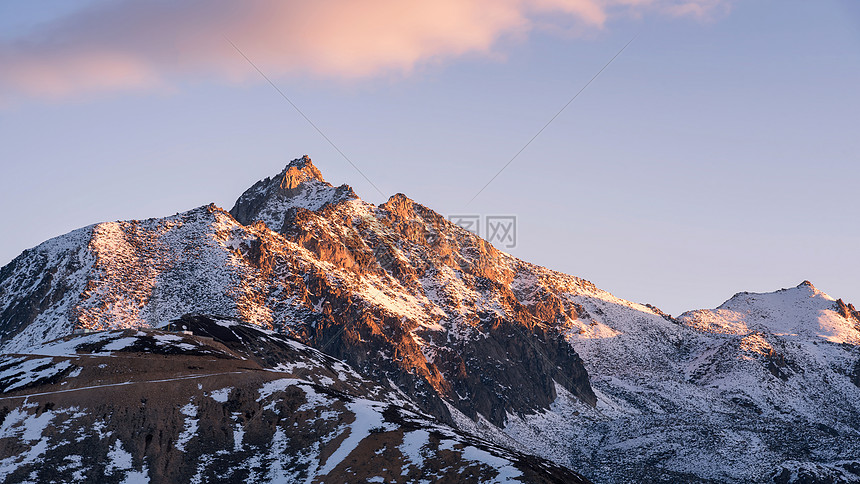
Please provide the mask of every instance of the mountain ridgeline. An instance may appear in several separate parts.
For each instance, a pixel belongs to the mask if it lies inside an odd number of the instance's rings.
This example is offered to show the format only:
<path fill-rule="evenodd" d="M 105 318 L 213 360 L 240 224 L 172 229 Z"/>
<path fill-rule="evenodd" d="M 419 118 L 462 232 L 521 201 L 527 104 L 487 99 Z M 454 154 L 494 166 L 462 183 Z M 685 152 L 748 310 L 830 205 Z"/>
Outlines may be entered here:
<path fill-rule="evenodd" d="M 279 175 L 259 181 L 242 194 L 229 212 L 211 204 L 166 218 L 103 223 L 80 229 L 27 250 L 0 271 L 0 348 L 5 355 L 36 355 L 50 340 L 75 340 L 74 330 L 121 332 L 161 327 L 171 321 L 224 321 L 272 332 L 343 363 L 369 386 L 385 389 L 339 397 L 347 414 L 354 395 L 410 412 L 413 430 L 438 426 L 431 446 L 459 449 L 438 466 L 484 472 L 476 481 L 572 482 L 581 473 L 595 482 L 860 482 L 860 313 L 849 303 L 833 299 L 806 281 L 795 287 L 765 294 L 739 293 L 717 309 L 691 311 L 674 318 L 653 307 L 619 299 L 582 279 L 521 261 L 400 193 L 379 206 L 363 201 L 348 185 L 331 186 L 308 157 L 293 160 Z M 326 453 L 290 463 L 295 479 L 325 478 Z M 253 358 L 266 371 L 277 371 L 279 358 L 296 358 L 254 342 Z M 483 470 L 465 449 L 464 438 L 498 461 L 496 469 Z M 129 455 L 153 469 L 157 453 L 144 446 Z M 65 385 L 59 372 L 53 380 L 35 379 L 32 387 Z M 327 385 L 320 380 L 301 384 L 305 397 Z M 201 453 L 196 462 L 158 461 L 158 465 L 206 466 Z M 392 481 L 413 482 L 405 466 L 404 477 L 381 476 Z M 258 446 L 275 445 L 271 428 Z M 384 424 L 391 430 L 405 419 L 393 416 Z M 242 386 L 247 395 L 265 381 Z M 0 444 L 16 437 L 0 432 Z M 223 423 L 231 428 L 254 419 Z M 253 469 L 241 469 L 235 475 L 250 476 Z"/>

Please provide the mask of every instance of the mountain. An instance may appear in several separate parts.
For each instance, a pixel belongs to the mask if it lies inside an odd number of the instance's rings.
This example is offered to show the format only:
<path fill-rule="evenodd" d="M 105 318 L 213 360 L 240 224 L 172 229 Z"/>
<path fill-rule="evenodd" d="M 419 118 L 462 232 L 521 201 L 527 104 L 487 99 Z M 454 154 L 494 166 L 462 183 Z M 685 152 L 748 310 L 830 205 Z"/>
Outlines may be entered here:
<path fill-rule="evenodd" d="M 368 381 L 397 391 L 428 419 L 506 449 L 545 458 L 599 482 L 834 482 L 860 480 L 860 351 L 860 314 L 850 304 L 831 298 L 808 283 L 769 294 L 740 293 L 715 310 L 692 311 L 673 318 L 654 307 L 622 300 L 582 279 L 543 268 L 515 258 L 400 193 L 378 206 L 362 201 L 348 185 L 331 186 L 308 157 L 292 161 L 279 175 L 259 181 L 242 194 L 229 212 L 211 205 L 166 218 L 97 224 L 45 242 L 0 269 L 0 348 L 4 354 L 26 353 L 75 329 L 116 330 L 157 327 L 190 313 L 233 318 L 292 338 L 342 361 Z"/>
<path fill-rule="evenodd" d="M 108 329 L 156 325 L 190 312 L 227 315 L 285 333 L 344 360 L 379 381 L 389 380 L 421 402 L 423 409 L 453 424 L 452 410 L 476 419 L 479 414 L 500 426 L 508 414 L 547 408 L 555 397 L 555 381 L 587 402 L 595 402 L 582 362 L 558 332 L 545 322 L 545 316 L 561 312 L 565 318 L 577 311 L 565 299 L 543 289 L 539 283 L 541 269 L 499 252 L 485 241 L 399 194 L 378 207 L 358 199 L 347 186 L 335 188 L 326 183 L 308 158 L 293 161 L 278 177 L 261 181 L 243 194 L 230 214 L 212 205 L 162 219 L 99 224 L 51 241 L 23 254 L 0 272 L 0 329 L 5 353 L 69 333 L 73 328 Z M 566 285 L 587 284 L 569 276 Z M 508 391 L 516 383 L 522 391 Z"/>
<path fill-rule="evenodd" d="M 509 482 L 520 479 L 544 483 L 588 482 L 564 467 L 500 447 L 441 424 L 419 410 L 396 390 L 367 380 L 340 361 L 286 337 L 226 318 L 188 316 L 171 323 L 189 334 L 153 329 L 126 329 L 70 336 L 31 348 L 27 354 L 0 357 L 0 387 L 4 389 L 0 445 L 0 478 L 5 482 L 361 482 L 428 479 L 437 482 Z"/>
<path fill-rule="evenodd" d="M 853 308 L 804 282 L 796 287 L 765 294 L 739 293 L 717 309 L 686 312 L 676 318 L 656 317 L 618 303 L 603 305 L 600 323 L 608 326 L 607 336 L 574 335 L 570 342 L 584 361 L 599 403 L 585 412 L 573 399 L 557 401 L 551 409 L 508 422 L 504 432 L 548 457 L 577 466 L 587 475 L 603 474 L 597 482 L 627 482 L 631 477 L 656 482 L 860 482 L 860 381 L 857 377 L 860 366 L 860 320 Z M 585 305 L 591 312 L 599 314 L 595 306 Z"/>

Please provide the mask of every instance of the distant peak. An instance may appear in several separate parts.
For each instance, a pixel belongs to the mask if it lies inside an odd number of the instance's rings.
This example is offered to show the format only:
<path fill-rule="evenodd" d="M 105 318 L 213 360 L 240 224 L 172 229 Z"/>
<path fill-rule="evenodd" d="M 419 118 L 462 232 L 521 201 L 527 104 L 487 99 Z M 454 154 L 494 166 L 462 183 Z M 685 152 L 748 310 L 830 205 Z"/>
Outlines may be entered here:
<path fill-rule="evenodd" d="M 311 159 L 307 154 L 300 158 L 292 160 L 285 168 L 280 175 L 279 187 L 282 189 L 291 190 L 296 188 L 303 183 L 310 180 L 320 181 L 318 182 L 326 183 L 319 169 L 313 164 Z"/>
<path fill-rule="evenodd" d="M 806 280 L 797 285 L 795 289 L 805 296 L 812 297 L 820 297 L 827 300 L 834 300 L 833 298 L 819 289 L 814 286 L 810 281 Z"/>

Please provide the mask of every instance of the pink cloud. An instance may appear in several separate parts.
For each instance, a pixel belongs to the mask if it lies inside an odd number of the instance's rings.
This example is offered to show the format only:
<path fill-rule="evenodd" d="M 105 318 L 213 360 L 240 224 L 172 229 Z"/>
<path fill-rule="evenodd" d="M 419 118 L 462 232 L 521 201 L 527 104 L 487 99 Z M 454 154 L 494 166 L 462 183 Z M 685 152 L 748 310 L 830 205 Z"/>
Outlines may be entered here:
<path fill-rule="evenodd" d="M 0 45 L 0 97 L 20 96 L 61 97 L 87 92 L 147 88 L 170 85 L 170 80 L 186 76 L 213 77 L 236 81 L 255 75 L 224 39 L 231 39 L 271 76 L 297 75 L 344 79 L 364 78 L 389 74 L 407 74 L 422 63 L 438 62 L 468 54 L 492 54 L 503 38 L 523 39 L 534 29 L 547 27 L 546 18 L 601 30 L 611 15 L 626 11 L 654 10 L 675 15 L 703 16 L 722 5 L 725 0 L 443 0 L 404 2 L 400 0 L 243 0 L 155 0 L 141 3 L 127 0 L 87 8 Z"/>

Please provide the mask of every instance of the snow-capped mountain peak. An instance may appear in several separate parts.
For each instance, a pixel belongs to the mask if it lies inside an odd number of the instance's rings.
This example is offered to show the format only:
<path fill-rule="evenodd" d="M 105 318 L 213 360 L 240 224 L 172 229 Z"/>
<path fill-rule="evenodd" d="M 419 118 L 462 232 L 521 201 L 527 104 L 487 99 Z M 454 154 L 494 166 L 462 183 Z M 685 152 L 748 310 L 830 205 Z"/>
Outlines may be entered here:
<path fill-rule="evenodd" d="M 740 292 L 715 309 L 690 311 L 679 316 L 681 322 L 700 331 L 744 335 L 757 331 L 782 336 L 809 339 L 822 338 L 835 343 L 860 344 L 860 329 L 855 321 L 841 313 L 839 306 L 834 298 L 821 291 L 807 280 L 795 287 L 788 288 L 769 293 Z"/>
<path fill-rule="evenodd" d="M 294 159 L 277 175 L 259 181 L 241 195 L 230 212 L 240 223 L 247 224 L 259 219 L 274 231 L 282 232 L 287 213 L 293 208 L 299 208 L 316 211 L 327 205 L 358 198 L 350 186 L 344 185 L 334 187 L 324 179 L 322 174 L 309 157 L 305 154 L 302 158 Z"/>
<path fill-rule="evenodd" d="M 311 159 L 307 154 L 302 157 L 291 161 L 280 174 L 280 188 L 285 190 L 298 188 L 301 184 L 311 181 L 316 181 L 331 186 L 324 179 L 319 169 L 313 164 Z"/>

